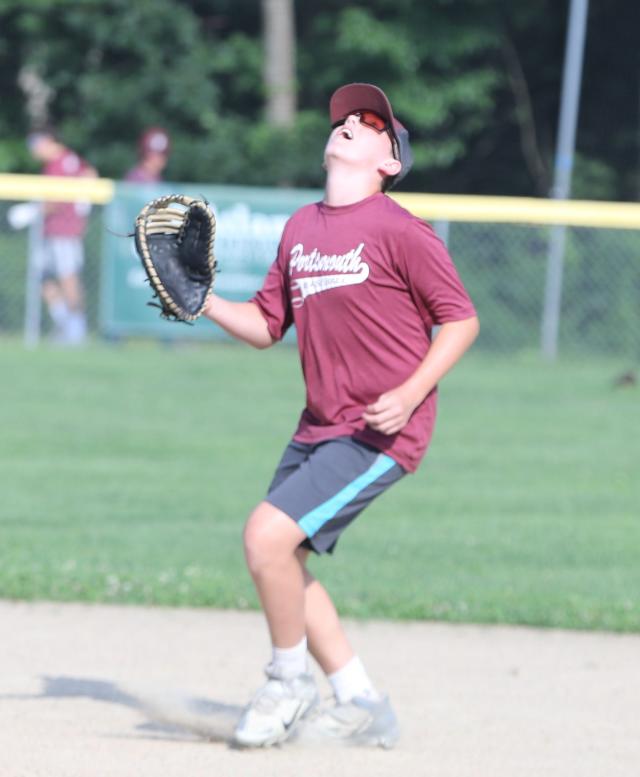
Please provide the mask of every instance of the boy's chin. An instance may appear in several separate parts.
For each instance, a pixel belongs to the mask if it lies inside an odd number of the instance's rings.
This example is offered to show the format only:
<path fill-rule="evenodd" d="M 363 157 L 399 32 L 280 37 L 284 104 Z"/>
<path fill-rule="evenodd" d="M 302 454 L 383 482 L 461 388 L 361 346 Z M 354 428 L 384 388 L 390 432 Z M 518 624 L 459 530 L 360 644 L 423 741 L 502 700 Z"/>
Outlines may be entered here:
<path fill-rule="evenodd" d="M 335 151 L 331 150 L 324 155 L 324 161 L 323 165 L 326 170 L 330 170 L 334 167 L 342 167 L 346 166 L 350 167 L 357 168 L 362 166 L 362 160 L 358 160 L 351 156 L 342 149 L 336 149 Z"/>

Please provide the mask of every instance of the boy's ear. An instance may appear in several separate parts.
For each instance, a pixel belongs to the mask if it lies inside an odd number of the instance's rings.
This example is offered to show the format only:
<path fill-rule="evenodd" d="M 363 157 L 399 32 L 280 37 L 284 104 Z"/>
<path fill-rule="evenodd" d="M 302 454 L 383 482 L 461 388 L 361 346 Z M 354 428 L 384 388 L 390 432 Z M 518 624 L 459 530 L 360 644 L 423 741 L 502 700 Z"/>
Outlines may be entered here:
<path fill-rule="evenodd" d="M 385 161 L 379 166 L 379 171 L 383 177 L 391 177 L 397 175 L 401 170 L 402 165 L 400 161 L 391 157 Z"/>

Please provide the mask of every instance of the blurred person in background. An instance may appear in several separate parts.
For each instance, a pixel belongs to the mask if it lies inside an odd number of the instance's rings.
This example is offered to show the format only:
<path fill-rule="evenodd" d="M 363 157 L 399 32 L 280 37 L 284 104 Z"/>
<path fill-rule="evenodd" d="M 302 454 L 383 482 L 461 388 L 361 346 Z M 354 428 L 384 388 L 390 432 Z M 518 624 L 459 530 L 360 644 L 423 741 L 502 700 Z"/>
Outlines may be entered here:
<path fill-rule="evenodd" d="M 84 247 L 83 242 L 91 205 L 83 202 L 44 202 L 43 238 L 38 264 L 42 274 L 42 295 L 54 325 L 53 339 L 60 344 L 79 345 L 85 341 L 87 332 L 83 285 L 81 279 L 81 273 L 84 262 Z M 96 177 L 98 173 L 90 164 L 62 143 L 50 128 L 30 133 L 27 139 L 27 145 L 33 157 L 42 163 L 42 174 L 49 176 Z"/>
<path fill-rule="evenodd" d="M 170 152 L 170 139 L 168 133 L 161 127 L 150 127 L 144 131 L 139 140 L 138 147 L 138 163 L 126 173 L 124 180 L 137 183 L 156 183 L 162 181 L 162 174 L 167 164 Z"/>

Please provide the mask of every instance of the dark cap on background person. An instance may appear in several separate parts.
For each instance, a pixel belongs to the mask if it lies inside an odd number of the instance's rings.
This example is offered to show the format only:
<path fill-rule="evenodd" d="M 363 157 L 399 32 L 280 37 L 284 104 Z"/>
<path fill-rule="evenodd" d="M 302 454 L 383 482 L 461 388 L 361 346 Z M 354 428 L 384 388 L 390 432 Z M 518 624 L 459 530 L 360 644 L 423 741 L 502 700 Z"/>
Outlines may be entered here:
<path fill-rule="evenodd" d="M 394 115 L 390 102 L 384 92 L 377 86 L 365 83 L 352 83 L 341 87 L 335 91 L 330 100 L 329 112 L 332 125 L 340 121 L 350 114 L 362 110 L 370 110 L 382 117 L 388 124 L 394 152 L 394 157 L 402 163 L 401 171 L 388 182 L 384 189 L 389 189 L 405 177 L 413 165 L 413 157 L 410 146 L 408 130 L 404 126 Z"/>
<path fill-rule="evenodd" d="M 140 137 L 139 142 L 139 153 L 140 157 L 144 157 L 152 153 L 168 156 L 170 149 L 170 139 L 166 130 L 160 127 L 151 127 L 146 129 Z"/>

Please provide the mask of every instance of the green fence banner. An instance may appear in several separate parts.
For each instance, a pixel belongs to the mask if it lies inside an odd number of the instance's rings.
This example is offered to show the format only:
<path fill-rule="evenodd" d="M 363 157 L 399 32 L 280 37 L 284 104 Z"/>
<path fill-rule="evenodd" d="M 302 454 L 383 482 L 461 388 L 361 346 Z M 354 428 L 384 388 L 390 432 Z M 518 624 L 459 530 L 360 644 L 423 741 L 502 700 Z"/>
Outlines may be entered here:
<path fill-rule="evenodd" d="M 192 326 L 169 322 L 161 318 L 157 309 L 148 305 L 152 295 L 132 239 L 124 236 L 131 234 L 137 214 L 149 200 L 171 193 L 182 193 L 205 198 L 213 208 L 218 223 L 214 249 L 219 269 L 215 285 L 216 293 L 230 300 L 246 300 L 261 287 L 265 274 L 275 258 L 283 228 L 290 215 L 302 205 L 321 199 L 322 193 L 317 190 L 279 189 L 167 183 L 150 185 L 118 183 L 113 200 L 105 207 L 105 225 L 102 258 L 99 320 L 101 333 L 108 337 L 150 335 L 164 339 L 183 338 L 224 338 L 226 333 L 206 319 L 200 319 Z"/>

